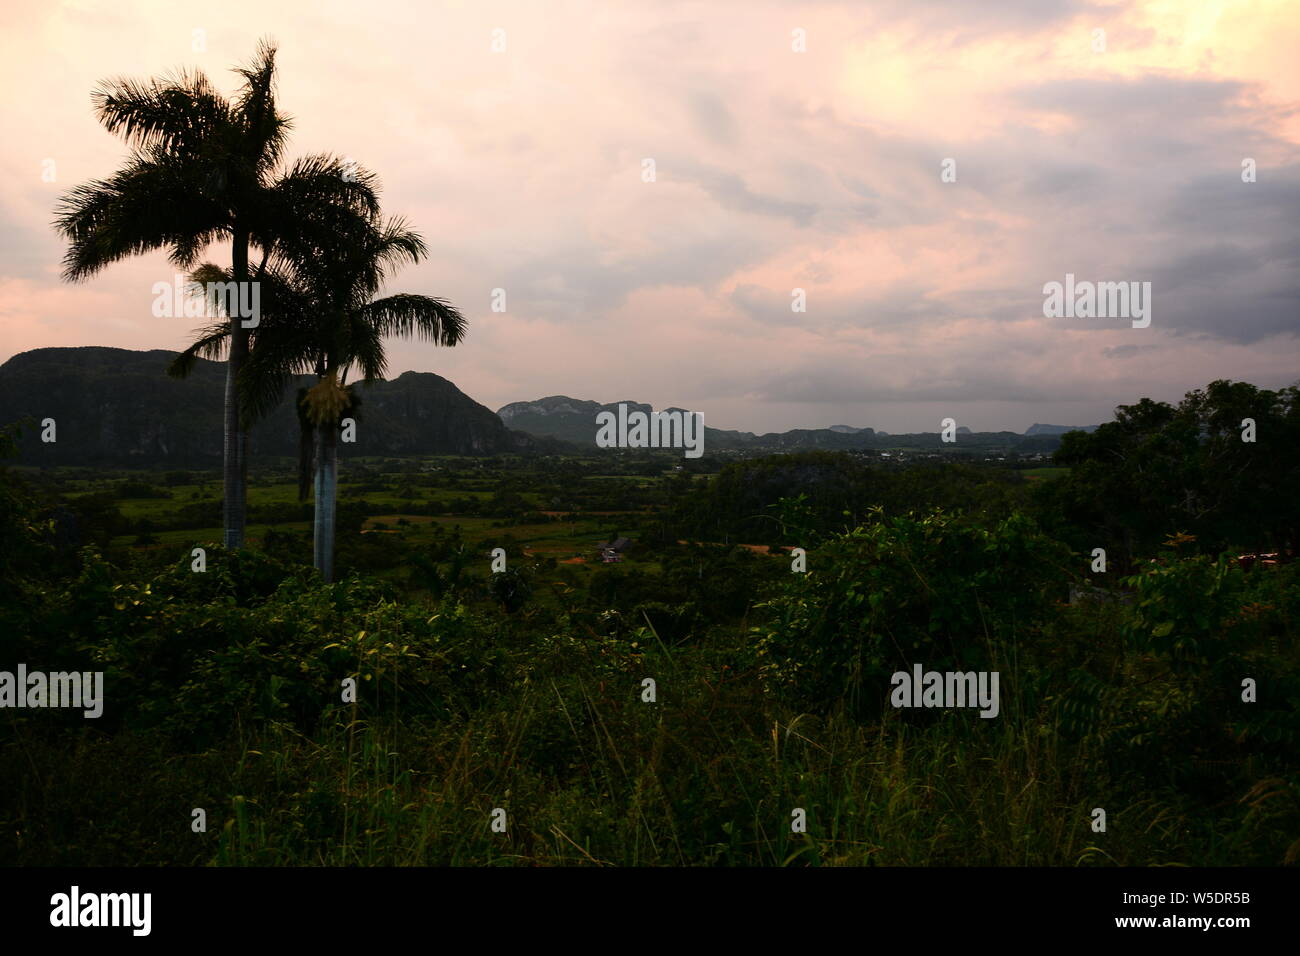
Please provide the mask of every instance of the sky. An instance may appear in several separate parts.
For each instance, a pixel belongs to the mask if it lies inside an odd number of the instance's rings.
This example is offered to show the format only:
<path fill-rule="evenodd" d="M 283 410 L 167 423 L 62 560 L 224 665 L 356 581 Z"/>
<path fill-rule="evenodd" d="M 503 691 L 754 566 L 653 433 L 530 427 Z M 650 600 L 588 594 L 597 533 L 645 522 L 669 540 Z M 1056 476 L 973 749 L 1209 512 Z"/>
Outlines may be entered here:
<path fill-rule="evenodd" d="M 4 0 L 0 27 L 0 361 L 29 348 L 82 345 L 183 349 L 197 320 L 153 316 L 153 284 L 175 276 L 163 252 L 116 264 L 82 284 L 60 279 L 64 245 L 51 225 L 60 194 L 119 168 L 128 148 L 96 123 L 89 95 L 102 80 L 199 68 L 227 94 L 262 37 L 278 44 L 278 105 L 293 118 L 288 158 L 329 151 L 379 174 L 385 213 L 403 216 L 428 242 L 429 259 L 396 274 L 385 291 L 441 295 L 467 315 L 470 332 L 454 349 L 400 339 L 389 342 L 389 372 L 436 371 L 489 408 L 558 394 L 603 402 L 631 400 L 700 410 L 709 426 L 761 432 L 845 424 L 894 431 L 937 431 L 946 416 L 976 431 L 1100 423 L 1143 396 L 1171 402 L 1221 377 L 1275 389 L 1300 381 L 1300 4 L 1291 0 L 1093 3 L 1082 0 L 907 0 L 875 2 L 525 2 L 311 3 Z M 1138 328 L 1126 317 L 1046 317 L 1044 286 L 1081 281 L 1151 283 L 1150 325 Z"/>

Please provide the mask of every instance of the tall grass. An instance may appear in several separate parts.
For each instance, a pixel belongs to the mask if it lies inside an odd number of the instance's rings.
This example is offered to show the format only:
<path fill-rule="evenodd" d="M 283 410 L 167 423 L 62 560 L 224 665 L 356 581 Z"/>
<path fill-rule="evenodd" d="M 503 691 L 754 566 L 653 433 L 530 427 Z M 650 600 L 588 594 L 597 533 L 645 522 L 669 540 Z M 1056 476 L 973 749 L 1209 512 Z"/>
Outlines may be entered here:
<path fill-rule="evenodd" d="M 74 750 L 45 748 L 28 728 L 20 728 L 4 753 L 6 776 L 18 790 L 6 825 L 9 862 L 55 864 L 630 866 L 653 865 L 1023 865 L 1276 864 L 1282 862 L 1276 833 L 1252 823 L 1248 801 L 1208 809 L 1173 789 L 1157 793 L 1104 775 L 1086 745 L 1070 740 L 1050 718 L 1012 713 L 992 722 L 969 712 L 947 712 L 927 726 L 915 726 L 893 713 L 868 726 L 834 713 L 824 716 L 788 711 L 766 699 L 750 675 L 723 672 L 707 654 L 651 647 L 639 660 L 639 671 L 657 676 L 659 700 L 644 704 L 635 674 L 617 688 L 571 672 L 543 674 L 494 707 L 443 721 L 407 720 L 400 712 L 361 717 L 353 706 L 335 710 L 329 723 L 308 736 L 284 721 L 238 728 L 224 745 L 198 754 L 171 754 L 163 740 L 127 734 L 102 739 L 88 733 Z M 207 809 L 209 832 L 191 832 L 191 808 Z M 492 832 L 490 815 L 497 806 L 507 811 L 506 833 Z M 1107 809 L 1107 832 L 1091 832 L 1092 809 Z M 806 811 L 807 833 L 791 832 L 793 809 Z"/>

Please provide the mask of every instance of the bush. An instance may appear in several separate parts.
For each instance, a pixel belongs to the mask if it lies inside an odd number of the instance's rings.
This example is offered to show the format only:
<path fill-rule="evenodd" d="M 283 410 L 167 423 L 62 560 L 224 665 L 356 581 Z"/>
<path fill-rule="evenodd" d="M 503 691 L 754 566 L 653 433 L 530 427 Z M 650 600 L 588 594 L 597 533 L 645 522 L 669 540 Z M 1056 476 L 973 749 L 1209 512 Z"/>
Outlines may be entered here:
<path fill-rule="evenodd" d="M 527 602 L 532 592 L 530 580 L 526 572 L 517 567 L 509 567 L 503 571 L 491 574 L 490 589 L 493 599 L 497 601 L 503 609 L 512 614 L 521 609 Z"/>
<path fill-rule="evenodd" d="M 855 714 L 875 712 L 887 696 L 890 675 L 919 663 L 932 670 L 983 670 L 1005 659 L 1013 641 L 1027 637 L 1042 620 L 1056 593 L 1066 587 L 1068 551 L 1041 534 L 1029 519 L 1015 515 L 987 529 L 961 521 L 959 517 L 938 511 L 923 517 L 886 518 L 877 511 L 873 523 L 827 539 L 808 557 L 808 573 L 790 573 L 769 600 L 760 605 L 766 621 L 756 629 L 763 681 L 769 691 L 789 695 L 798 706 L 821 710 L 841 701 Z"/>

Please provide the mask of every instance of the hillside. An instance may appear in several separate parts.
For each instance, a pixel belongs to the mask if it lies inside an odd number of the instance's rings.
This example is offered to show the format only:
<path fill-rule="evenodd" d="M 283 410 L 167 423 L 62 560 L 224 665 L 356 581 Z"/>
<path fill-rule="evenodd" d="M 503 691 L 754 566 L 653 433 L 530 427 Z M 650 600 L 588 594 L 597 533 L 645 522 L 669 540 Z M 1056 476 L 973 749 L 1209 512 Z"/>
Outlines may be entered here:
<path fill-rule="evenodd" d="M 893 435 L 867 427 L 839 425 L 818 429 L 803 428 L 763 434 L 714 428 L 705 425 L 705 453 L 734 452 L 757 454 L 821 449 L 835 451 L 904 449 L 942 451 L 1033 454 L 1051 452 L 1060 446 L 1060 433 L 1040 430 L 1058 426 L 1036 426 L 1024 435 L 1007 431 L 974 433 L 964 426 L 957 429 L 960 440 L 955 444 L 943 443 L 939 432 Z M 649 414 L 653 406 L 633 401 L 602 403 L 563 396 L 551 396 L 534 401 L 510 403 L 498 410 L 498 415 L 510 427 L 540 437 L 555 438 L 590 448 L 595 448 L 596 416 L 601 411 L 617 412 L 619 403 Z"/>
<path fill-rule="evenodd" d="M 627 404 L 629 412 L 638 411 L 648 414 L 654 410 L 651 405 L 629 400 L 604 404 L 561 396 L 551 396 L 536 401 L 511 403 L 498 410 L 497 414 L 506 425 L 535 436 L 556 438 L 582 446 L 596 448 L 596 415 L 603 410 L 617 414 L 619 404 Z M 705 422 L 705 453 L 726 450 L 740 450 L 754 448 L 758 440 L 752 433 L 712 428 Z M 674 407 L 663 411 L 689 411 Z"/>
<path fill-rule="evenodd" d="M 163 350 L 141 351 L 96 347 L 38 349 L 16 355 L 0 367 L 0 425 L 28 416 L 37 422 L 50 417 L 57 422 L 57 443 L 41 444 L 37 429 L 27 429 L 20 444 L 23 463 L 80 465 L 217 467 L 221 462 L 225 363 L 200 360 L 187 380 L 172 379 L 164 372 L 175 353 Z M 355 444 L 340 444 L 340 456 L 465 455 L 485 456 L 554 450 L 557 444 L 508 429 L 491 410 L 472 400 L 449 381 L 433 373 L 407 372 L 395 379 L 361 387 L 362 405 Z M 297 455 L 298 423 L 291 403 L 292 389 L 273 413 L 250 431 L 251 457 Z"/>

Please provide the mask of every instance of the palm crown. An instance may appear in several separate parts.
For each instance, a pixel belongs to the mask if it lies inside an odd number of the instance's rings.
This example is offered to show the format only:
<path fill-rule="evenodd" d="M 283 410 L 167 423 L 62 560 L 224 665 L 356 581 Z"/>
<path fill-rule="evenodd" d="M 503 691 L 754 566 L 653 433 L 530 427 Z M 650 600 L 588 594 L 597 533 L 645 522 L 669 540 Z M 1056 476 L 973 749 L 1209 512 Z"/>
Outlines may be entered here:
<path fill-rule="evenodd" d="M 305 440 L 314 431 L 317 453 L 318 566 L 329 576 L 329 559 L 320 558 L 322 510 L 326 518 L 325 547 L 331 552 L 337 419 L 357 403 L 346 387 L 346 377 L 354 366 L 365 380 L 381 377 L 386 367 L 384 336 L 415 335 L 453 346 L 464 336 L 465 319 L 442 299 L 409 293 L 375 298 L 393 269 L 424 257 L 425 244 L 402 220 L 381 218 L 375 176 L 326 153 L 302 158 L 286 170 L 281 167 L 290 119 L 278 111 L 275 94 L 275 46 L 264 41 L 249 66 L 236 69 L 244 83 L 233 100 L 219 95 L 201 72 L 184 72 L 142 83 L 121 79 L 107 82 L 91 95 L 100 124 L 132 147 L 127 161 L 113 176 L 79 185 L 60 199 L 55 225 L 68 241 L 63 274 L 70 281 L 83 281 L 112 263 L 139 254 L 166 250 L 170 261 L 200 283 L 258 283 L 262 314 L 250 328 L 232 316 L 217 316 L 168 369 L 174 375 L 186 375 L 198 357 L 228 356 L 225 403 L 224 514 L 226 547 L 242 547 L 245 506 L 247 432 L 253 422 L 271 410 L 294 375 L 314 372 L 319 380 L 299 409 Z M 211 243 L 230 241 L 231 265 L 197 264 Z M 250 266 L 250 249 L 259 255 Z"/>
<path fill-rule="evenodd" d="M 64 277 L 70 281 L 85 280 L 112 263 L 135 255 L 164 250 L 175 267 L 190 269 L 213 242 L 230 241 L 232 282 L 263 281 L 280 261 L 304 260 L 325 247 L 341 215 L 377 216 L 373 177 L 349 175 L 344 163 L 330 156 L 311 156 L 280 172 L 290 119 L 277 110 L 275 95 L 275 46 L 262 42 L 250 66 L 236 69 L 244 82 L 233 101 L 217 93 L 202 72 L 185 72 L 142 83 L 124 79 L 108 81 L 91 95 L 100 124 L 131 146 L 129 158 L 114 175 L 77 186 L 60 199 L 54 223 L 70 244 L 64 258 Z M 225 417 L 224 467 L 226 546 L 239 548 L 243 540 L 247 429 L 252 417 L 240 409 L 242 389 L 237 386 L 250 345 L 250 329 L 231 319 Z M 250 247 L 261 251 L 260 266 L 249 270 Z"/>
<path fill-rule="evenodd" d="M 336 439 L 341 418 L 354 413 L 360 402 L 345 382 L 354 367 L 367 382 L 384 376 L 387 366 L 385 336 L 414 336 L 452 347 L 464 337 L 466 320 L 444 300 L 432 296 L 404 293 L 375 298 L 392 272 L 405 263 L 417 263 L 427 254 L 423 241 L 400 217 L 388 220 L 356 210 L 333 216 L 330 229 L 314 233 L 329 238 L 312 246 L 309 254 L 285 250 L 260 265 L 255 275 L 264 283 L 264 320 L 252 333 L 255 348 L 238 381 L 243 405 L 251 418 L 261 417 L 277 405 L 286 387 L 298 375 L 315 373 L 318 382 L 297 395 L 300 427 L 300 497 L 305 497 L 309 474 L 314 471 L 316 496 L 316 565 L 327 579 L 331 578 L 337 479 Z M 196 341 L 171 364 L 171 374 L 185 375 L 198 357 L 218 357 L 228 345 L 231 325 L 217 321 L 201 331 Z M 230 272 L 208 262 L 190 276 L 199 283 L 228 281 Z"/>

